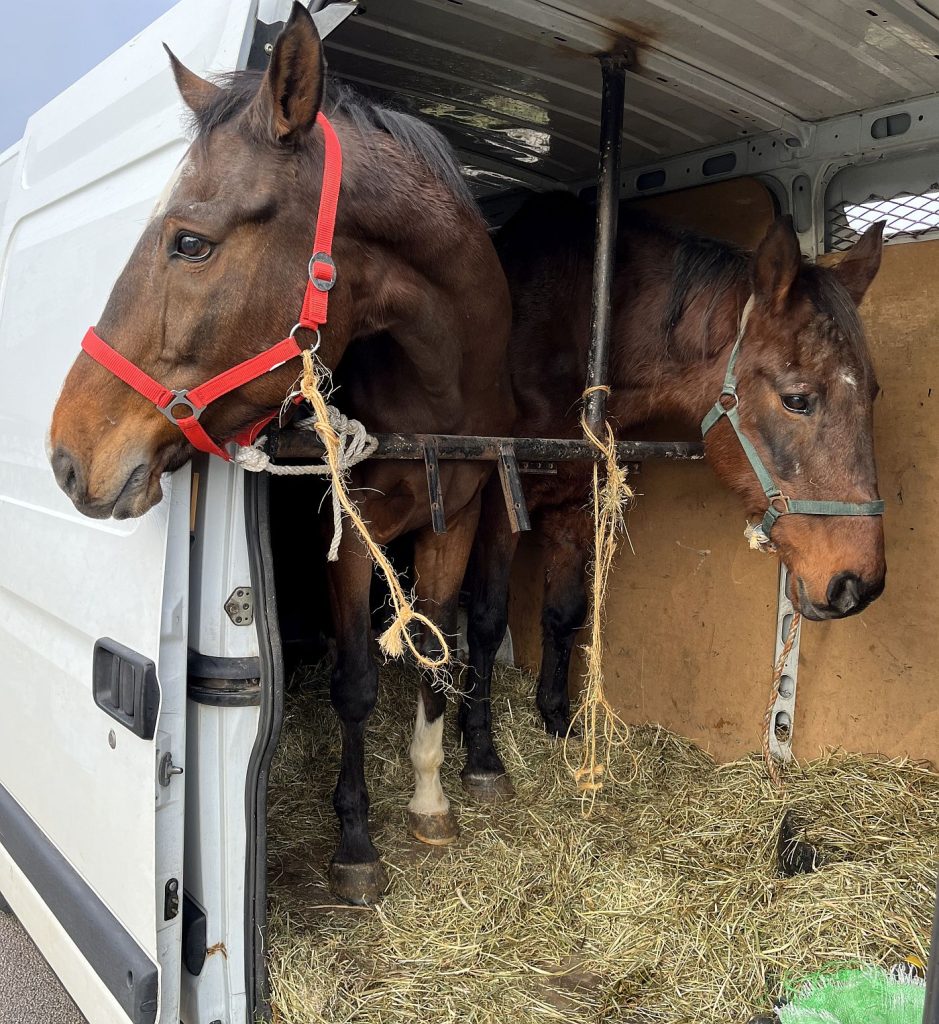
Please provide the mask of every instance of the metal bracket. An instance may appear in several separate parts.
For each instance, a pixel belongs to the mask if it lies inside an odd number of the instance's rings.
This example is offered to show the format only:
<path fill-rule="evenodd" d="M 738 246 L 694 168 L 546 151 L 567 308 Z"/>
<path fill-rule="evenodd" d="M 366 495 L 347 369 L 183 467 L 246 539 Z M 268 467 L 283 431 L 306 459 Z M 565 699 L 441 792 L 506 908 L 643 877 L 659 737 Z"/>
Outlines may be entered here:
<path fill-rule="evenodd" d="M 435 439 L 431 438 L 423 440 L 423 454 L 425 465 L 433 529 L 435 534 L 442 534 L 447 532 L 443 496 L 440 479 L 440 470 L 437 443 Z"/>
<path fill-rule="evenodd" d="M 779 761 L 788 762 L 793 759 L 792 748 L 796 707 L 796 695 L 801 626 L 797 630 L 795 640 L 782 672 L 777 697 L 770 716 L 769 745 L 771 754 Z M 794 612 L 794 608 L 786 593 L 788 574 L 786 568 L 780 564 L 774 664 L 778 661 L 784 647 Z"/>
<path fill-rule="evenodd" d="M 253 623 L 254 607 L 253 590 L 249 587 L 239 587 L 234 590 L 225 603 L 225 611 L 233 623 L 238 626 L 248 626 Z"/>
<path fill-rule="evenodd" d="M 557 475 L 557 464 L 552 461 L 541 461 L 523 460 L 518 462 L 519 473 L 531 475 Z"/>
<path fill-rule="evenodd" d="M 530 531 L 531 526 L 523 490 L 514 445 L 504 442 L 500 447 L 500 455 L 498 465 L 499 474 L 511 527 L 513 533 Z"/>

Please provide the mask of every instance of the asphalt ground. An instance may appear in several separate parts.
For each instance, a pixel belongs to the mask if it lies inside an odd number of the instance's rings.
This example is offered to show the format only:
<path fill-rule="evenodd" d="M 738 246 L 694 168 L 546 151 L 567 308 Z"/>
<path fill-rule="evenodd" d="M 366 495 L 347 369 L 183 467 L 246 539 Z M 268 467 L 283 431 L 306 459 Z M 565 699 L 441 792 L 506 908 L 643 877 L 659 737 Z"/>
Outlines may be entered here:
<path fill-rule="evenodd" d="M 12 914 L 0 912 L 0 1024 L 88 1024 L 63 988 L 40 953 Z"/>

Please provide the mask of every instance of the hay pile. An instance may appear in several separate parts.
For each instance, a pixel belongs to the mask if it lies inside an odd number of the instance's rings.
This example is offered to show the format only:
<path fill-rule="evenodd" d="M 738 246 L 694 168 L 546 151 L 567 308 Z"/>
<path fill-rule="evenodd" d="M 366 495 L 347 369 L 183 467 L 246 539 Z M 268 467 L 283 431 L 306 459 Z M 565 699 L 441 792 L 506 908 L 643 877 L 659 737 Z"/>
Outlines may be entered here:
<path fill-rule="evenodd" d="M 416 695 L 414 677 L 393 666 L 384 671 L 382 700 L 370 728 L 368 766 L 374 838 L 386 859 L 392 889 L 378 909 L 337 909 L 326 887 L 326 865 L 337 835 L 330 797 L 338 759 L 338 737 L 322 672 L 294 681 L 286 727 L 272 779 L 269 824 L 271 883 L 270 966 L 277 1024 L 448 1022 L 661 1022 L 669 1024 L 744 1024 L 754 1012 L 767 1011 L 783 983 L 837 963 L 893 965 L 908 955 L 926 956 L 939 847 L 939 777 L 920 764 L 835 753 L 789 772 L 785 796 L 772 791 L 758 757 L 719 767 L 694 745 L 656 728 L 635 729 L 619 769 L 621 782 L 605 787 L 586 821 L 558 745 L 546 737 L 535 718 L 530 677 L 502 669 L 495 684 L 499 747 L 519 794 L 514 802 L 493 809 L 464 801 L 458 778 L 460 761 L 450 728 L 445 784 L 464 831 L 458 845 L 441 851 L 423 847 L 406 837 L 403 815 L 412 784 L 407 753 Z M 785 878 L 778 869 L 777 843 L 785 810 L 820 854 L 820 870 Z"/>

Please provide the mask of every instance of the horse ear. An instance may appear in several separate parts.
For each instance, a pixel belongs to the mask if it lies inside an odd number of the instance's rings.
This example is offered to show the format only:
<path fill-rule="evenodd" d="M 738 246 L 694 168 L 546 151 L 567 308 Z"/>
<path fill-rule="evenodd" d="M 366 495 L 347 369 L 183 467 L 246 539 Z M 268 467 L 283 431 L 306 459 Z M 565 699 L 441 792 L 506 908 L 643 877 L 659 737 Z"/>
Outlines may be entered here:
<path fill-rule="evenodd" d="M 830 269 L 849 293 L 856 304 L 860 304 L 869 286 L 878 272 L 881 262 L 883 246 L 883 233 L 887 221 L 880 221 L 869 227 L 851 249 L 846 252 Z"/>
<path fill-rule="evenodd" d="M 322 101 L 325 62 L 320 38 L 313 19 L 303 4 L 295 0 L 287 24 L 275 42 L 268 69 L 255 101 L 255 115 L 268 124 L 272 136 L 278 140 L 285 140 L 294 133 L 306 130 L 313 126 Z"/>
<path fill-rule="evenodd" d="M 753 292 L 757 302 L 767 306 L 774 311 L 781 310 L 798 275 L 802 260 L 797 236 L 793 227 L 792 218 L 787 215 L 776 219 L 767 231 L 754 256 L 752 270 L 752 280 Z"/>
<path fill-rule="evenodd" d="M 173 74 L 180 93 L 185 103 L 197 117 L 215 100 L 222 91 L 219 87 L 197 75 L 183 64 L 164 42 L 164 48 L 169 57 Z"/>

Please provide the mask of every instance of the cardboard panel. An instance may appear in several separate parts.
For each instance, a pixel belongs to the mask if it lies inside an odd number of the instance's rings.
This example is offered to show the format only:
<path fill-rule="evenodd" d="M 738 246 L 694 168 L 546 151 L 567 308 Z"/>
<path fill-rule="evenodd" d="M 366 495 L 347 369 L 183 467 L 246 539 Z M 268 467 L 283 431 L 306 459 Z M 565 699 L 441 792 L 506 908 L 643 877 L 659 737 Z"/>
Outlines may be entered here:
<path fill-rule="evenodd" d="M 875 424 L 880 490 L 887 503 L 885 522 L 888 573 L 885 594 L 860 616 L 837 623 L 809 623 L 803 632 L 795 741 L 797 753 L 808 757 L 827 745 L 927 759 L 939 764 L 939 695 L 936 684 L 939 641 L 936 610 L 939 605 L 939 546 L 933 532 L 939 510 L 939 312 L 931 286 L 939 281 L 939 240 L 887 245 L 883 265 L 861 309 L 882 390 L 876 404 Z"/>
<path fill-rule="evenodd" d="M 931 389 L 939 358 L 930 342 L 939 332 L 939 312 L 930 302 L 924 283 L 939 272 L 939 241 L 888 246 L 883 268 L 862 310 L 883 389 L 876 414 L 881 490 L 887 501 L 888 584 L 886 594 L 860 617 L 833 623 L 804 624 L 795 738 L 796 755 L 810 756 L 826 745 L 939 760 L 939 703 L 933 699 L 932 667 L 939 655 L 939 631 L 931 623 L 939 594 L 937 547 L 929 531 L 936 517 L 939 434 Z M 628 721 L 654 721 L 696 740 L 722 761 L 758 748 L 771 677 L 778 564 L 771 556 L 749 551 L 743 539 L 744 517 L 736 498 L 720 486 L 705 464 L 669 465 L 648 463 L 635 483 L 642 496 L 628 523 L 636 555 L 623 545 L 611 584 L 604 641 L 608 691 Z M 775 215 L 770 195 L 758 182 L 737 180 L 643 202 L 680 223 L 752 247 Z M 513 575 L 512 629 L 519 660 L 535 669 L 540 659 L 541 571 L 536 541 L 525 542 Z M 572 686 L 583 671 L 577 662 L 572 666 Z"/>

